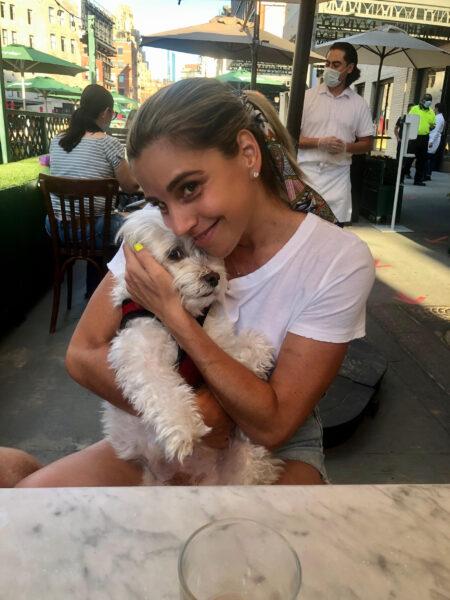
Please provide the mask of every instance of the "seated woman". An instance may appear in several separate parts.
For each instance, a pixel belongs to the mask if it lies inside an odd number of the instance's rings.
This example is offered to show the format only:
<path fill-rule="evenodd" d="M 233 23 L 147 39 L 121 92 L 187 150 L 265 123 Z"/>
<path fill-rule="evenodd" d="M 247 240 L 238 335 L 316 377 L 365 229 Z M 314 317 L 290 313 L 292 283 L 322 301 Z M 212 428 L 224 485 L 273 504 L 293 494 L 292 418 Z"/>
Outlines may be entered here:
<path fill-rule="evenodd" d="M 184 309 L 169 273 L 146 251 L 123 247 L 110 264 L 110 270 L 91 299 L 75 331 L 65 360 L 70 374 L 80 384 L 125 411 L 133 413 L 106 361 L 109 347 L 122 319 L 121 310 L 111 304 L 111 291 L 115 274 L 125 271 L 129 296 L 160 319 L 197 366 L 207 384 L 196 393 L 197 404 L 212 432 L 203 438 L 203 443 L 216 447 L 226 447 L 235 423 L 253 442 L 266 446 L 286 462 L 279 484 L 319 484 L 326 481 L 320 419 L 317 404 L 339 370 L 350 340 L 365 336 L 365 304 L 374 280 L 374 263 L 367 246 L 358 237 L 308 211 L 315 205 L 304 205 L 304 196 L 292 141 L 269 102 L 261 95 L 250 91 L 239 97 L 229 88 L 213 79 L 186 79 L 159 90 L 140 108 L 130 131 L 127 150 L 131 166 L 149 201 L 160 210 L 165 223 L 176 235 L 190 236 L 197 247 L 224 260 L 230 280 L 225 302 L 225 313 L 239 331 L 250 327 L 261 332 L 271 341 L 276 353 L 276 365 L 268 381 L 263 381 L 219 348 L 192 316 Z M 41 469 L 22 481 L 20 486 L 53 486 L 138 485 L 142 483 L 142 465 L 119 459 L 105 440 Z M 323 205 L 321 214 L 331 217 Z"/>
<path fill-rule="evenodd" d="M 125 156 L 125 149 L 119 141 L 105 133 L 114 117 L 113 107 L 114 103 L 111 93 L 99 85 L 93 84 L 87 86 L 82 93 L 79 107 L 72 115 L 68 130 L 53 139 L 50 146 L 50 172 L 53 176 L 83 179 L 116 178 L 122 190 L 128 193 L 137 192 L 139 186 L 132 174 Z M 104 199 L 95 197 L 96 231 L 96 242 L 101 246 L 104 223 Z M 97 271 L 88 262 L 87 293 L 91 294 L 96 285 Z M 58 219 L 60 239 L 64 239 L 59 199 L 52 199 L 55 215 Z M 113 241 L 122 221 L 122 216 L 114 213 L 111 217 L 111 238 Z M 46 225 L 47 231 L 50 235 L 50 224 L 47 216 Z"/>

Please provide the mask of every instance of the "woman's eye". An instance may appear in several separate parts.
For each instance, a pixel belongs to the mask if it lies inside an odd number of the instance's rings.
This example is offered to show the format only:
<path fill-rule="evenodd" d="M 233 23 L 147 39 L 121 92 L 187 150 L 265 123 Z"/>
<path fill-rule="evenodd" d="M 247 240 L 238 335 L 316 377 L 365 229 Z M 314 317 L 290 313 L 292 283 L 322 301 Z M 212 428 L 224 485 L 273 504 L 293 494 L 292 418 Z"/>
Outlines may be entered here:
<path fill-rule="evenodd" d="M 165 203 L 155 200 L 151 200 L 153 201 L 150 201 L 151 206 L 152 206 L 159 209 L 162 214 L 166 214 L 167 212 L 167 208 L 165 204 Z"/>
<path fill-rule="evenodd" d="M 186 183 L 182 188 L 183 196 L 183 197 L 187 198 L 193 195 L 196 191 L 198 187 L 198 183 L 194 181 Z"/>
<path fill-rule="evenodd" d="M 184 253 L 182 249 L 183 248 L 177 247 L 171 250 L 168 255 L 168 259 L 176 261 L 181 259 L 184 258 Z"/>

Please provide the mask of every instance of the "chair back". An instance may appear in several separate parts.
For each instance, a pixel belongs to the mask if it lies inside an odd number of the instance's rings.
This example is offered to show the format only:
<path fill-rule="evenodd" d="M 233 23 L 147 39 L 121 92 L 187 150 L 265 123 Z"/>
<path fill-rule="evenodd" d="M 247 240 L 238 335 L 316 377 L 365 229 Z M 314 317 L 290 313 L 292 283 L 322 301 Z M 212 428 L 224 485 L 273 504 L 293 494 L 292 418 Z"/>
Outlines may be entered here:
<path fill-rule="evenodd" d="M 39 181 L 50 223 L 52 241 L 56 257 L 61 253 L 74 259 L 80 258 L 88 260 L 94 257 L 105 257 L 114 240 L 110 240 L 110 227 L 113 202 L 117 196 L 119 184 L 116 179 L 80 179 L 56 177 L 40 173 Z M 96 228 L 95 200 L 102 198 L 102 213 L 104 223 L 101 247 L 97 247 L 95 238 Z M 63 240 L 60 239 L 60 230 L 57 220 L 61 221 Z M 57 206 L 58 216 L 54 213 Z"/>

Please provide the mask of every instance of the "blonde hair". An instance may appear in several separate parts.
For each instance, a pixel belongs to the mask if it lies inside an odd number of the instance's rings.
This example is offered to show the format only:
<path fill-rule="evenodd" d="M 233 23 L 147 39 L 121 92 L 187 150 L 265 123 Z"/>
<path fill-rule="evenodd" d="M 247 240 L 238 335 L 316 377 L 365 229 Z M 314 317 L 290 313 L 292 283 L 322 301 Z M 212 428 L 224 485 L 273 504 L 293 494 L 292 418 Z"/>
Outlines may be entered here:
<path fill-rule="evenodd" d="M 239 132 L 244 129 L 250 131 L 256 139 L 261 151 L 262 159 L 261 178 L 266 187 L 285 201 L 289 203 L 283 178 L 269 150 L 262 128 L 248 107 L 248 102 L 263 114 L 275 135 L 275 141 L 284 146 L 290 165 L 296 174 L 301 175 L 296 161 L 294 145 L 291 136 L 280 121 L 276 112 L 269 101 L 260 93 L 248 90 L 243 97 L 239 97 L 231 87 L 214 79 L 204 78 L 193 78 L 179 81 L 161 89 L 145 101 L 138 111 L 130 129 L 127 141 L 127 155 L 130 160 L 138 158 L 144 148 L 159 139 L 166 138 L 174 143 L 178 143 L 194 149 L 216 148 L 229 157 L 235 156 L 239 149 L 237 138 Z"/>

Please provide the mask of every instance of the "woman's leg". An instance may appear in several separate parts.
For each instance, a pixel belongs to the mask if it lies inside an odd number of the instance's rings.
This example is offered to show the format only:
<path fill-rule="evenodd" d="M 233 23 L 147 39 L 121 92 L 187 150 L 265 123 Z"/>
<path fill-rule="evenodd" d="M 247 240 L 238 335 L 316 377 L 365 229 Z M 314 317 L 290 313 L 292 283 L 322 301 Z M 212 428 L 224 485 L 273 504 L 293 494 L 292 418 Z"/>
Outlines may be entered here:
<path fill-rule="evenodd" d="M 0 488 L 14 487 L 19 481 L 41 468 L 42 465 L 33 457 L 25 452 L 14 448 L 0 447 Z"/>
<path fill-rule="evenodd" d="M 118 458 L 112 447 L 105 439 L 97 443 L 48 465 L 22 480 L 16 487 L 80 487 L 113 486 L 136 486 L 141 484 L 143 474 L 142 467 L 136 462 L 126 461 Z"/>
<path fill-rule="evenodd" d="M 325 483 L 320 473 L 316 468 L 309 464 L 301 461 L 285 460 L 285 468 L 283 473 L 275 485 L 321 485 Z"/>

